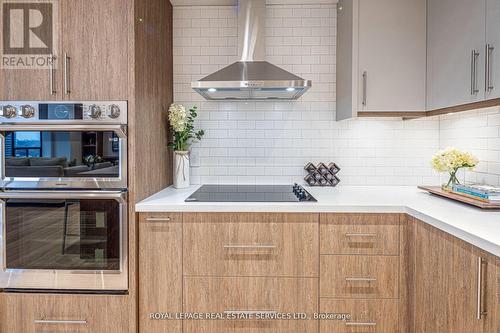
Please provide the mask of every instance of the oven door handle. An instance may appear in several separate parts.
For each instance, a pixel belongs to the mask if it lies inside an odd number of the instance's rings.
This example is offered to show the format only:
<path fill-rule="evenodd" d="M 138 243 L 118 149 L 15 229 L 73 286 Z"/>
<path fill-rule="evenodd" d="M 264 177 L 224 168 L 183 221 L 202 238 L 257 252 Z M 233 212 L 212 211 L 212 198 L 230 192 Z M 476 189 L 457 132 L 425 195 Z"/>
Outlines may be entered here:
<path fill-rule="evenodd" d="M 10 191 L 0 192 L 0 206 L 3 199 L 114 199 L 123 204 L 127 203 L 127 192 L 119 191 L 24 191 L 20 190 L 18 191 Z"/>
<path fill-rule="evenodd" d="M 0 131 L 3 132 L 16 130 L 14 131 L 112 131 L 116 133 L 120 138 L 127 138 L 127 125 L 101 125 L 67 124 L 60 124 L 47 123 L 45 124 L 15 124 L 17 125 L 8 124 L 0 125 Z"/>
<path fill-rule="evenodd" d="M 0 133 L 0 180 L 4 180 L 5 178 L 5 137 L 1 131 Z"/>
<path fill-rule="evenodd" d="M 2 199 L 0 199 L 0 273 L 6 271 L 6 227 L 5 223 L 6 211 L 6 202 Z"/>

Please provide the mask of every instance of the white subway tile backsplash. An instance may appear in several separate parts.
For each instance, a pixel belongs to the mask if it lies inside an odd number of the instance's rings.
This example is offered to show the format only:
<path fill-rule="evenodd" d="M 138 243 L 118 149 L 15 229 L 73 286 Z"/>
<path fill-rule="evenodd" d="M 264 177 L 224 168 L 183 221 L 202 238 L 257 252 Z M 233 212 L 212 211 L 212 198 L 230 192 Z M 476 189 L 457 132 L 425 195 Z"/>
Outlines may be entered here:
<path fill-rule="evenodd" d="M 472 171 L 465 171 L 461 173 L 461 179 L 466 181 L 484 183 L 494 185 L 500 185 L 500 165 L 499 161 L 500 155 L 500 107 L 487 108 L 487 109 L 471 111 L 452 115 L 445 115 L 440 117 L 440 135 L 439 139 L 441 148 L 454 147 L 467 150 L 476 155 L 481 163 Z"/>
<path fill-rule="evenodd" d="M 430 156 L 440 147 L 438 119 L 407 121 L 391 119 L 360 119 L 335 123 L 336 23 L 336 5 L 269 5 L 266 33 L 266 60 L 313 81 L 313 88 L 298 101 L 211 102 L 205 100 L 190 89 L 191 82 L 238 60 L 236 7 L 174 7 L 174 20 L 181 23 L 174 28 L 174 100 L 188 106 L 199 105 L 199 123 L 206 131 L 205 139 L 191 148 L 200 155 L 200 166 L 192 168 L 192 183 L 280 183 L 301 182 L 305 173 L 303 167 L 308 162 L 336 162 L 342 169 L 339 176 L 345 185 L 410 185 L 439 183 L 439 176 L 433 173 L 429 165 Z M 480 126 L 486 130 L 478 132 L 485 141 L 477 141 L 474 145 L 478 147 L 497 145 L 495 130 L 499 121 L 496 113 L 488 113 Z M 493 164 L 488 167 L 494 171 L 498 169 L 498 153 L 486 156 Z"/>

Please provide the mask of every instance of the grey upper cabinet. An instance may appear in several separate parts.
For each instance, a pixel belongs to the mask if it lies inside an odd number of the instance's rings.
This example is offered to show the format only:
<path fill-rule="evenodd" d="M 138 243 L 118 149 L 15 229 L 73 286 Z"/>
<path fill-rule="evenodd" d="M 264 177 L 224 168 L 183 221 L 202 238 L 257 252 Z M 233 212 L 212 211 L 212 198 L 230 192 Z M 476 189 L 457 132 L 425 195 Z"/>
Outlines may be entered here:
<path fill-rule="evenodd" d="M 425 31 L 426 3 L 421 0 L 359 0 L 358 63 L 358 69 L 357 76 L 361 84 L 358 84 L 358 111 L 394 112 L 421 111 L 425 110 L 425 77 L 426 55 L 425 48 L 426 42 Z"/>
<path fill-rule="evenodd" d="M 338 4 L 337 63 L 337 120 L 341 120 L 356 117 L 359 112 L 420 112 L 425 110 L 426 74 L 426 0 L 340 0 Z"/>
<path fill-rule="evenodd" d="M 486 69 L 485 92 L 487 99 L 500 98 L 500 0 L 486 0 L 486 45 L 484 50 L 485 54 L 485 59 L 487 59 Z"/>
<path fill-rule="evenodd" d="M 428 0 L 428 17 L 427 70 L 427 109 L 432 110 L 492 99 L 500 97 L 500 87 L 498 83 L 500 76 L 500 0 Z"/>
<path fill-rule="evenodd" d="M 427 30 L 428 38 L 428 56 L 427 109 L 436 109 L 479 101 L 484 98 L 484 65 L 485 25 L 485 0 L 428 0 L 428 26 Z"/>
<path fill-rule="evenodd" d="M 336 116 L 337 120 L 342 120 L 356 117 L 357 109 L 357 89 L 356 74 L 352 71 L 357 70 L 357 67 L 354 68 L 354 61 L 353 57 L 354 47 L 353 42 L 354 30 L 358 31 L 354 24 L 354 11 L 358 11 L 358 2 L 347 0 L 339 0 L 338 4 L 337 23 L 337 57 L 336 80 Z"/>

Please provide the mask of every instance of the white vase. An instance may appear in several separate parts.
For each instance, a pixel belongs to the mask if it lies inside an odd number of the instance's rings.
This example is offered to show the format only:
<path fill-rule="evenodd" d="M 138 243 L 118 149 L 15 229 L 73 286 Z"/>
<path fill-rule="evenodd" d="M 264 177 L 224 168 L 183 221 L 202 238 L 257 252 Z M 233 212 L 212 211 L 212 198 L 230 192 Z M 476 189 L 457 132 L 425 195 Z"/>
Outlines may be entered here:
<path fill-rule="evenodd" d="M 190 186 L 190 180 L 189 178 L 190 174 L 189 151 L 174 151 L 174 160 L 173 167 L 174 165 L 173 176 L 173 184 L 175 188 L 179 189 L 186 188 Z"/>

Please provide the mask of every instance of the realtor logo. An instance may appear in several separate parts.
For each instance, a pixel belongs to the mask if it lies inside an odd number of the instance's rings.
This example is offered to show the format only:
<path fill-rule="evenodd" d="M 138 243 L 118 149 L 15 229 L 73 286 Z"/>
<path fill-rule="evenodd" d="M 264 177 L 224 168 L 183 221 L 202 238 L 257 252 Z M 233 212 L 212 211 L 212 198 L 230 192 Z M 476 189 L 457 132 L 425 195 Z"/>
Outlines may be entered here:
<path fill-rule="evenodd" d="M 7 69 L 47 69 L 52 66 L 53 56 L 55 53 L 56 38 L 57 4 L 54 0 L 40 1 L 11 0 L 3 2 L 1 7 L 2 35 L 1 41 L 2 49 L 1 67 Z"/>

